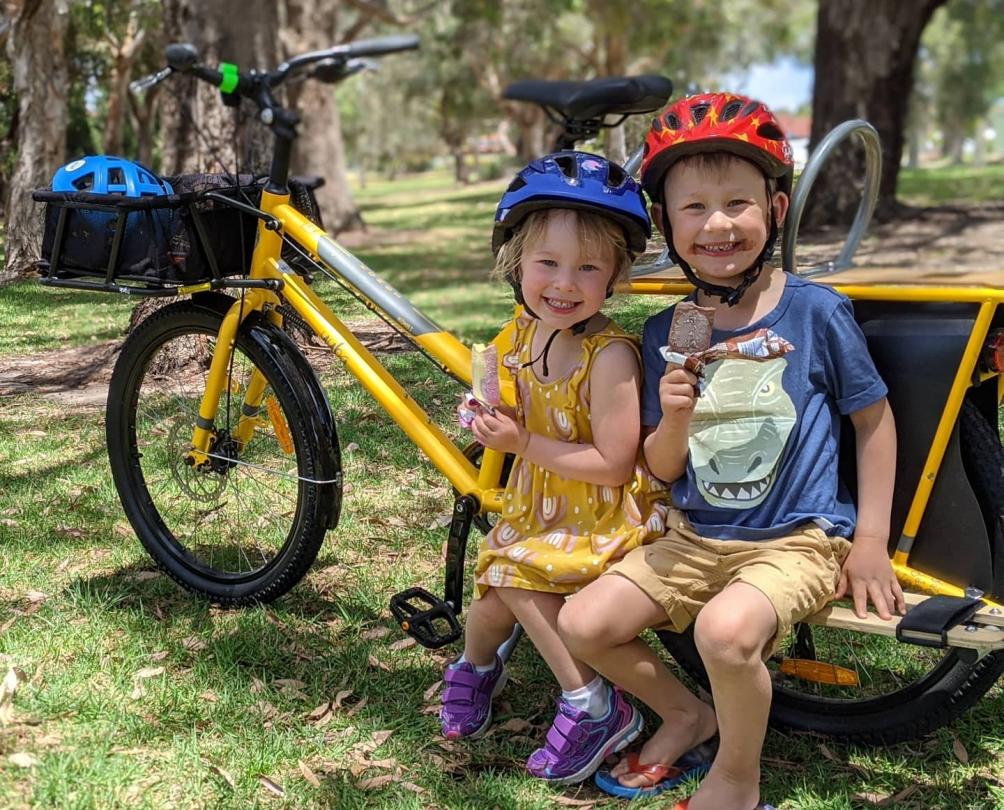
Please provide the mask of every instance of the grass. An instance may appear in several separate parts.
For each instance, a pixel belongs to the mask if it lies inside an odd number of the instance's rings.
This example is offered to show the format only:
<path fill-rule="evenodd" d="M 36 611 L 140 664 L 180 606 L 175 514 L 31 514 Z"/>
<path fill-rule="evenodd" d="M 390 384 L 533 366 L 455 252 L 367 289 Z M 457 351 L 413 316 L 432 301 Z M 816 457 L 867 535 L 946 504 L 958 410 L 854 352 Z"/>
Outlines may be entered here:
<path fill-rule="evenodd" d="M 415 583 L 440 588 L 442 523 L 452 504 L 448 485 L 348 376 L 325 364 L 322 378 L 338 421 L 347 483 L 341 525 L 329 535 L 311 572 L 291 593 L 271 606 L 224 612 L 197 601 L 157 572 L 125 521 L 110 479 L 104 448 L 103 410 L 30 393 L 4 398 L 0 414 L 0 678 L 13 666 L 23 674 L 9 723 L 0 722 L 0 807 L 550 808 L 556 806 L 622 806 L 586 786 L 561 790 L 527 778 L 521 767 L 550 721 L 555 690 L 550 674 L 528 643 L 513 658 L 513 683 L 497 703 L 497 731 L 478 742 L 450 744 L 438 739 L 433 688 L 452 649 L 434 653 L 403 643 L 386 610 L 388 595 Z M 768 733 L 762 795 L 783 810 L 848 810 L 861 807 L 1004 808 L 1004 739 L 1001 729 L 1004 699 L 999 685 L 960 721 L 922 741 L 878 750 L 839 745 L 810 736 Z M 395 184 L 373 184 L 358 196 L 372 230 L 359 255 L 437 320 L 467 340 L 485 340 L 508 314 L 511 295 L 487 278 L 489 224 L 501 182 L 459 189 L 425 176 Z M 121 335 L 132 301 L 23 284 L 0 289 L 0 357 L 89 344 Z M 443 380 L 418 354 L 382 354 L 395 376 L 440 423 L 449 425 L 458 387 Z M 612 303 L 616 319 L 635 331 L 658 302 L 634 298 Z M 327 283 L 324 294 L 348 318 L 363 319 L 366 311 Z M 668 795 L 684 796 L 691 784 Z"/>
<path fill-rule="evenodd" d="M 998 202 L 1004 198 L 1004 161 L 980 167 L 969 165 L 914 169 L 901 169 L 898 180 L 898 195 L 902 201 L 915 206 L 934 206 L 964 200 L 968 202 Z"/>

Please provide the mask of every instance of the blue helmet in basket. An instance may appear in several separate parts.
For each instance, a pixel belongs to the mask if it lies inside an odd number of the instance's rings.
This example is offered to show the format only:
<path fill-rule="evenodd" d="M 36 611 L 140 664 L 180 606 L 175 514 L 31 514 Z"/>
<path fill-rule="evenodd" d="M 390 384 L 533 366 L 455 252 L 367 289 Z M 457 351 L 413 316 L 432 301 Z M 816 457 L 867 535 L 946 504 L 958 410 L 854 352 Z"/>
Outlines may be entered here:
<path fill-rule="evenodd" d="M 142 165 L 133 161 L 116 156 L 96 155 L 75 160 L 58 169 L 52 179 L 52 192 L 85 192 L 97 194 L 112 194 L 135 198 L 151 196 L 165 196 L 174 193 L 170 184 Z"/>
<path fill-rule="evenodd" d="M 651 224 L 639 185 L 618 165 L 601 156 L 577 151 L 562 151 L 534 160 L 519 173 L 504 193 L 496 211 L 492 242 L 493 253 L 497 255 L 500 249 L 513 235 L 524 219 L 533 211 L 557 207 L 590 211 L 610 218 L 620 224 L 626 235 L 628 250 L 635 255 L 643 253 L 651 231 Z"/>

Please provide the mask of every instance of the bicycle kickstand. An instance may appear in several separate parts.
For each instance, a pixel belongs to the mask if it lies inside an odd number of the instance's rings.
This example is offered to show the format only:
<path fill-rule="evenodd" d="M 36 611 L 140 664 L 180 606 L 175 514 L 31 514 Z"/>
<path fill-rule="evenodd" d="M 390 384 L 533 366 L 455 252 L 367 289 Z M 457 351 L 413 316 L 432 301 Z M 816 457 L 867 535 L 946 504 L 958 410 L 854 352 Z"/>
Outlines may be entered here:
<path fill-rule="evenodd" d="M 432 649 L 440 648 L 458 639 L 463 632 L 458 617 L 462 610 L 464 569 L 467 542 L 473 518 L 478 513 L 479 507 L 477 500 L 468 494 L 456 497 L 449 529 L 446 558 L 444 598 L 440 599 L 422 587 L 413 587 L 394 595 L 390 601 L 391 613 L 405 632 L 425 647 Z"/>

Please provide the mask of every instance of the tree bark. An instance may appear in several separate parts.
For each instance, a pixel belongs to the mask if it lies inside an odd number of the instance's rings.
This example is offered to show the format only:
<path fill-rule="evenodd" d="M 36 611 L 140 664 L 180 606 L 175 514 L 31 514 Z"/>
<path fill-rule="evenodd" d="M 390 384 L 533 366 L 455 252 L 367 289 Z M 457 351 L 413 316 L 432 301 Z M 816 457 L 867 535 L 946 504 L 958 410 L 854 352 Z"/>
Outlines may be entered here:
<path fill-rule="evenodd" d="M 191 77 L 174 77 L 166 87 L 160 102 L 163 139 L 163 173 L 169 175 L 184 172 L 234 172 L 239 167 L 241 171 L 266 172 L 271 148 L 271 133 L 257 122 L 257 110 L 247 101 L 235 110 L 223 104 L 218 90 Z M 277 36 L 278 16 L 275 4 L 266 0 L 164 0 L 164 42 L 189 42 L 197 46 L 202 63 L 215 65 L 222 61 L 236 63 L 241 70 L 252 68 L 273 68 L 281 61 Z"/>
<path fill-rule="evenodd" d="M 339 113 L 335 97 L 336 88 L 316 81 L 306 81 L 289 89 L 289 104 L 301 112 L 302 117 L 291 163 L 292 172 L 299 174 L 324 176 L 326 183 L 316 193 L 326 229 L 336 234 L 343 231 L 363 228 L 364 224 L 358 208 L 352 199 L 349 188 Z M 344 40 L 346 32 L 340 30 L 339 4 L 334 0 L 284 0 L 280 14 L 282 21 L 282 38 L 286 57 L 313 50 L 328 48 Z M 353 28 L 356 33 L 366 23 L 362 18 Z"/>
<path fill-rule="evenodd" d="M 107 154 L 118 155 L 122 154 L 122 144 L 124 123 L 128 106 L 128 85 L 133 64 L 145 37 L 145 31 L 141 28 L 138 3 L 134 2 L 130 10 L 125 31 L 120 41 L 113 38 L 109 32 L 105 35 L 111 50 L 112 64 L 105 132 L 105 150 Z"/>
<path fill-rule="evenodd" d="M 18 151 L 6 202 L 6 238 L 5 265 L 0 274 L 0 284 L 22 277 L 31 271 L 40 254 L 42 224 L 38 205 L 30 199 L 32 189 L 48 185 L 54 170 L 65 160 L 67 112 L 66 97 L 68 89 L 64 42 L 68 21 L 68 10 L 65 0 L 6 0 L 4 11 L 11 25 L 5 49 L 13 67 L 13 86 L 18 102 L 13 143 L 17 144 Z"/>
<path fill-rule="evenodd" d="M 947 0 L 827 0 L 819 2 L 815 59 L 815 79 L 810 150 L 836 125 L 851 118 L 864 118 L 876 127 L 881 139 L 883 163 L 877 214 L 881 219 L 893 216 L 897 210 L 895 191 L 902 156 L 907 108 L 913 82 L 914 65 L 922 32 L 935 10 Z M 803 221 L 808 227 L 850 223 L 860 200 L 859 189 L 865 159 L 860 149 L 847 146 L 838 150 L 826 164 L 815 186 Z"/>
<path fill-rule="evenodd" d="M 344 146 L 341 131 L 341 121 L 335 95 L 335 89 L 328 85 L 309 81 L 302 84 L 294 105 L 303 115 L 291 165 L 294 173 L 305 175 L 319 175 L 325 177 L 325 185 L 316 191 L 325 228 L 334 234 L 349 230 L 363 229 L 364 225 L 359 209 L 353 200 L 349 189 Z M 322 48 L 336 43 L 328 42 Z"/>
<path fill-rule="evenodd" d="M 152 166 L 153 160 L 153 145 L 154 122 L 157 113 L 159 92 L 162 87 L 156 86 L 146 91 L 142 98 L 138 99 L 130 93 L 128 97 L 131 112 L 136 124 L 137 154 L 139 162 L 147 166 Z"/>

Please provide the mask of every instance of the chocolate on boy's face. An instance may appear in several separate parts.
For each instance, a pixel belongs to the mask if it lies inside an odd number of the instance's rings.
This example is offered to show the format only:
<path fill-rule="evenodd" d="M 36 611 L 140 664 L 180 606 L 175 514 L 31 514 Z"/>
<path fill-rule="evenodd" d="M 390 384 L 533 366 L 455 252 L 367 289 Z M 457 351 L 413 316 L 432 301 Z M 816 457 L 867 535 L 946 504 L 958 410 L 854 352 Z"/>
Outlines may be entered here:
<path fill-rule="evenodd" d="M 769 232 L 767 191 L 764 176 L 756 166 L 737 158 L 710 170 L 688 161 L 677 162 L 668 172 L 665 182 L 665 203 L 676 251 L 701 277 L 714 283 L 734 285 L 757 258 L 765 243 Z M 787 210 L 787 196 L 778 192 L 773 200 L 775 218 L 780 225 Z"/>

